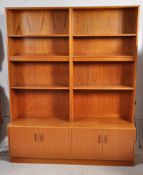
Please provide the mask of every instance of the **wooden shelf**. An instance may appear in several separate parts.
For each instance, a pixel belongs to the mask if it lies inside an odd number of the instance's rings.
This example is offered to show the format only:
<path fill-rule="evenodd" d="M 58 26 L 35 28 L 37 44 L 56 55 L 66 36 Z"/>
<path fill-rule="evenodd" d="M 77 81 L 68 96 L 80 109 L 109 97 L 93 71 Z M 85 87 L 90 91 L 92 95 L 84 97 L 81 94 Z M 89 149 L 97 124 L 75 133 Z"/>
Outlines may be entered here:
<path fill-rule="evenodd" d="M 63 120 L 58 117 L 59 116 L 55 117 L 43 117 L 41 116 L 40 118 L 36 117 L 27 117 L 21 116 L 19 117 L 14 121 L 10 123 L 14 126 L 21 126 L 19 127 L 23 126 L 27 127 L 28 126 L 36 126 L 36 127 L 40 126 L 44 127 L 45 125 L 45 127 L 50 126 L 60 126 L 58 127 L 68 126 L 69 124 L 69 122 L 63 119 Z"/>
<path fill-rule="evenodd" d="M 113 62 L 111 61 L 118 62 L 131 62 L 135 61 L 134 58 L 134 56 L 128 55 L 114 55 L 110 54 L 106 55 L 102 54 L 104 55 L 99 54 L 101 55 L 89 56 L 75 56 L 73 57 L 73 61 L 78 62 L 82 62 L 86 61 L 84 62 L 92 61 L 90 62 L 95 61 L 96 62 L 104 61 L 104 62 L 108 61 Z M 11 56 L 9 57 L 11 62 L 12 61 L 15 62 L 19 61 L 23 62 L 21 61 L 51 61 L 55 62 L 54 61 L 58 62 L 62 61 L 66 62 L 64 61 L 69 61 L 69 56 L 53 56 L 41 54 L 34 55 L 30 54 L 29 55 L 27 54 L 21 54 L 23 55 L 19 55 Z"/>
<path fill-rule="evenodd" d="M 77 90 L 133 90 L 134 88 L 132 87 L 120 85 L 91 85 L 93 86 L 89 85 L 78 85 L 80 86 L 75 86 L 74 89 Z M 67 89 L 68 91 L 69 87 L 65 86 L 45 86 L 39 85 L 35 86 L 37 85 L 26 86 L 22 85 L 24 86 L 20 85 L 22 86 L 12 86 L 11 89 L 20 89 L 18 90 L 22 89 L 20 90 L 24 89 L 22 90 L 26 89 L 24 90 L 28 89 L 26 90 L 31 89 L 39 90 L 37 89 L 41 90 L 43 89 L 44 91 L 44 89 L 47 90 L 45 89 L 49 90 L 47 89 L 51 90 L 49 89 L 54 90 L 65 90 Z"/>
<path fill-rule="evenodd" d="M 26 62 L 30 61 L 30 62 L 34 61 L 32 62 L 36 61 L 40 61 L 47 62 L 45 61 L 58 62 L 65 62 L 69 61 L 69 56 L 55 56 L 51 55 L 37 54 L 33 55 L 35 54 L 22 54 L 20 55 L 10 56 L 9 59 L 10 61 L 17 62 L 22 62 L 26 61 Z"/>
<path fill-rule="evenodd" d="M 134 124 L 133 124 L 126 120 L 125 119 L 113 117 L 109 118 L 109 117 L 107 118 L 103 117 L 87 118 L 86 119 L 86 115 L 85 118 L 75 120 L 74 123 L 75 121 L 75 126 L 79 126 L 78 125 L 82 127 L 90 127 L 105 128 L 103 129 L 110 128 L 134 128 Z"/>
<path fill-rule="evenodd" d="M 48 37 L 69 37 L 69 35 L 67 34 L 58 34 L 44 35 L 35 34 L 33 35 L 8 35 L 8 37 L 13 38 L 27 38 L 25 37 L 30 38 L 38 38 L 45 37 L 43 38 Z"/>
<path fill-rule="evenodd" d="M 77 90 L 132 90 L 135 88 L 131 87 L 122 85 L 77 85 L 79 86 L 75 86 L 74 89 Z"/>
<path fill-rule="evenodd" d="M 49 127 L 70 127 L 90 127 L 106 129 L 107 128 L 113 128 L 111 129 L 118 128 L 125 128 L 127 129 L 134 128 L 134 124 L 133 124 L 128 121 L 124 119 L 116 118 L 106 118 L 100 117 L 90 118 L 86 118 L 86 117 L 82 119 L 77 120 L 73 122 L 69 122 L 65 120 L 61 119 L 58 116 L 57 118 L 51 117 L 46 117 L 46 118 L 41 116 L 40 118 L 32 117 L 26 117 L 22 116 L 24 117 L 19 117 L 14 121 L 12 121 L 10 125 L 20 127 Z"/>
<path fill-rule="evenodd" d="M 97 62 L 95 61 L 100 62 L 100 61 L 103 62 L 101 61 L 106 62 L 106 61 L 113 62 L 111 61 L 118 62 L 131 62 L 135 61 L 135 59 L 133 55 L 122 55 L 106 54 L 100 54 L 96 55 L 92 55 L 84 56 L 79 55 L 81 56 L 75 56 L 73 57 L 73 61 L 78 62 L 85 62 L 83 61 L 87 62 L 90 61 L 88 62 L 92 61 L 90 62 L 94 61 Z"/>
<path fill-rule="evenodd" d="M 93 34 L 81 35 L 83 34 L 79 35 L 80 34 L 76 35 L 73 35 L 73 37 L 132 37 L 137 35 L 134 33 L 132 34 Z"/>
<path fill-rule="evenodd" d="M 12 86 L 11 89 L 16 90 L 67 90 L 70 88 L 66 86 L 42 86 L 38 85 L 36 86 Z"/>

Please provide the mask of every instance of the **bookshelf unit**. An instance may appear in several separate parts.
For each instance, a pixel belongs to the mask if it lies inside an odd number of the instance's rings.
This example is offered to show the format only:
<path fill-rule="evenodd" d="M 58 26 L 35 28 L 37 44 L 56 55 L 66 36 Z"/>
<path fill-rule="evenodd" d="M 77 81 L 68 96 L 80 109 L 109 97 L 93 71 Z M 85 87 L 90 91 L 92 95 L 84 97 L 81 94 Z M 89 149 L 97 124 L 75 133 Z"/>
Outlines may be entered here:
<path fill-rule="evenodd" d="M 53 7 L 49 8 L 6 8 L 7 20 L 8 48 L 9 77 L 10 91 L 10 101 L 11 121 L 8 126 L 9 143 L 10 153 L 10 161 L 15 162 L 31 162 L 68 163 L 126 165 L 132 165 L 134 161 L 134 148 L 136 137 L 136 130 L 134 120 L 134 111 L 136 84 L 137 41 L 138 12 L 139 6 L 127 6 L 123 7 L 77 7 L 57 8 Z"/>

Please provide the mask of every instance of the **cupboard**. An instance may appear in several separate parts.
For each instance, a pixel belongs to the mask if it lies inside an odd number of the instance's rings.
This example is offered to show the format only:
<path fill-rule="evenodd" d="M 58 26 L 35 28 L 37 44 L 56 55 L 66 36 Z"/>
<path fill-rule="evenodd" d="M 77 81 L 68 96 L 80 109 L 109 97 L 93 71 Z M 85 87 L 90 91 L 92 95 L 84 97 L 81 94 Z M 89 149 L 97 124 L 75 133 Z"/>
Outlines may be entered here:
<path fill-rule="evenodd" d="M 8 126 L 10 157 L 11 162 L 34 162 L 65 163 L 127 165 L 133 165 L 136 136 L 136 130 L 134 120 L 134 112 L 136 85 L 136 75 L 138 24 L 138 6 L 126 6 L 122 7 L 77 7 L 57 8 L 53 7 L 49 8 L 6 8 L 7 20 L 8 48 L 9 80 L 10 88 L 10 101 L 11 121 Z"/>

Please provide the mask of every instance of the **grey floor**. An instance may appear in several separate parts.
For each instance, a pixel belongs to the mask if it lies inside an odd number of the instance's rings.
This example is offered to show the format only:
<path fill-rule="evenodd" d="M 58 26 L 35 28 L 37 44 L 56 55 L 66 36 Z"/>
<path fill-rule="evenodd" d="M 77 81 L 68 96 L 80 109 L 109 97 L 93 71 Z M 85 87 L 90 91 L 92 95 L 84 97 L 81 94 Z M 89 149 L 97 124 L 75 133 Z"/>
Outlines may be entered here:
<path fill-rule="evenodd" d="M 137 149 L 135 165 L 133 167 L 113 166 L 93 166 L 69 165 L 65 165 L 45 164 L 24 164 L 10 163 L 8 160 L 8 149 L 7 142 L 6 129 L 6 125 L 8 121 L 8 118 L 1 127 L 0 125 L 0 131 L 1 135 L 0 140 L 0 175 L 58 175 L 107 175 L 143 175 L 143 153 L 141 149 Z"/>

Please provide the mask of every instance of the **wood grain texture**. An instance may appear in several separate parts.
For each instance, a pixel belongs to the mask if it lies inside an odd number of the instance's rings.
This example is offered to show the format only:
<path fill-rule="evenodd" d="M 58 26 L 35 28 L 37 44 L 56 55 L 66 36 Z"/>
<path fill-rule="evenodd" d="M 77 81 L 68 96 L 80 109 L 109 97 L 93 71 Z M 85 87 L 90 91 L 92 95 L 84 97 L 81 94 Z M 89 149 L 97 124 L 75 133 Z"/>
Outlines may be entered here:
<path fill-rule="evenodd" d="M 68 10 L 62 10 L 56 9 L 58 10 L 54 10 L 50 9 L 52 10 L 36 10 L 32 11 L 27 10 L 19 11 L 9 11 L 11 12 L 11 16 L 10 20 L 8 24 L 8 32 L 11 34 L 18 34 L 16 35 L 23 34 L 29 35 L 34 34 L 39 34 L 43 35 L 50 34 L 68 34 L 68 30 L 69 26 L 68 21 L 69 20 L 68 15 Z M 10 24 L 12 23 L 13 25 Z"/>
<path fill-rule="evenodd" d="M 74 117 L 76 121 L 76 118 L 101 117 L 121 117 L 126 118 L 130 121 L 131 102 L 132 96 L 132 92 L 126 91 L 128 92 L 120 91 L 97 91 L 99 92 L 93 91 L 81 91 L 77 90 L 74 95 Z M 125 109 L 125 106 L 129 106 L 127 107 Z"/>
<path fill-rule="evenodd" d="M 103 130 L 103 160 L 133 160 L 134 154 L 135 136 L 135 130 L 113 130 L 109 129 L 107 130 Z"/>
<path fill-rule="evenodd" d="M 40 90 L 36 91 L 30 90 L 14 90 L 12 93 L 12 98 L 14 99 L 13 104 L 13 116 L 14 118 L 21 117 L 49 117 L 47 118 L 54 117 L 59 117 L 59 118 L 64 120 L 68 120 L 69 110 L 69 102 L 68 91 L 59 91 L 61 90 L 55 91 L 51 90 L 47 91 Z"/>
<path fill-rule="evenodd" d="M 74 56 L 73 59 L 75 62 L 131 62 L 135 61 L 135 57 L 132 55 L 115 54 L 114 54 L 95 54 L 97 55 L 89 56 Z"/>
<path fill-rule="evenodd" d="M 13 163 L 35 163 L 39 164 L 40 163 L 45 164 L 49 163 L 47 164 L 63 164 L 80 165 L 91 165 L 108 166 L 132 166 L 134 165 L 134 161 L 111 161 L 107 160 L 109 161 L 101 160 L 79 160 L 75 159 L 77 160 L 65 159 L 44 159 L 36 158 L 37 159 L 28 158 L 30 159 L 26 158 L 18 158 L 14 157 L 16 158 L 11 157 L 10 160 Z"/>
<path fill-rule="evenodd" d="M 24 127 L 18 128 L 12 127 L 11 129 L 9 126 L 8 131 L 9 136 L 10 150 L 10 156 L 15 157 L 21 157 L 34 158 L 38 158 L 39 156 L 39 144 L 37 138 L 38 129 L 34 128 L 22 128 Z"/>
<path fill-rule="evenodd" d="M 73 116 L 74 118 L 73 113 L 73 102 L 74 104 L 73 97 L 74 97 L 73 94 L 74 93 L 73 90 L 73 83 L 74 85 L 73 78 L 74 78 L 73 75 L 74 77 L 73 72 L 73 65 L 74 67 L 73 62 L 73 38 L 72 34 L 73 30 L 72 32 L 73 28 L 73 10 L 71 7 L 69 10 L 69 35 L 70 33 L 69 42 L 69 52 L 70 56 L 69 65 L 69 71 L 70 69 L 69 74 L 69 83 L 70 87 L 69 96 L 70 103 L 69 101 L 70 106 L 70 110 L 69 108 L 70 113 L 69 118 L 70 116 L 69 121 L 72 122 L 73 120 Z"/>
<path fill-rule="evenodd" d="M 46 34 L 48 35 L 44 34 L 45 35 L 41 34 L 33 34 L 35 35 L 31 34 L 29 35 L 23 34 L 21 35 L 8 35 L 9 38 L 26 38 L 24 37 L 31 38 L 59 38 L 57 37 L 62 38 L 64 37 L 67 38 L 70 36 L 67 34 Z M 128 35 L 131 36 L 135 36 L 133 33 L 132 35 Z"/>
<path fill-rule="evenodd" d="M 50 127 L 57 128 L 81 128 L 104 129 L 120 129 L 118 130 L 127 129 L 135 129 L 135 125 L 127 120 L 120 118 L 111 117 L 109 118 L 105 117 L 83 118 L 79 118 L 75 120 L 73 121 L 75 122 L 70 122 L 57 117 L 20 117 L 15 120 L 11 122 L 8 126 L 9 127 L 31 127 L 44 128 Z"/>
<path fill-rule="evenodd" d="M 70 129 L 70 127 L 62 128 L 52 128 L 54 127 L 46 128 L 35 128 L 17 127 L 13 125 L 12 128 L 9 124 L 9 132 L 11 141 L 10 142 L 10 146 L 12 151 L 11 153 L 11 157 L 36 158 L 45 158 L 64 159 L 93 160 L 121 160 L 130 161 L 133 159 L 134 151 L 133 153 L 134 148 L 135 138 L 135 129 L 129 130 L 105 129 L 107 130 L 88 128 L 79 128 L 73 127 L 75 128 Z M 21 144 L 22 147 L 17 148 L 17 143 Z M 25 137 L 25 133 L 27 133 L 28 137 Z M 26 144 L 26 145 L 23 149 L 22 145 Z M 18 132 L 18 138 L 16 133 L 14 132 Z M 35 147 L 32 151 L 31 147 Z M 127 140 L 124 143 L 123 140 Z M 28 142 L 28 148 L 27 146 L 27 140 Z M 129 149 L 124 149 L 127 147 Z M 71 142 L 72 144 L 70 148 Z M 60 138 L 60 143 L 59 141 Z M 81 146 L 82 143 L 82 148 Z"/>
<path fill-rule="evenodd" d="M 104 91 L 108 90 L 112 90 L 110 91 L 115 90 L 121 90 L 119 91 L 124 90 L 133 90 L 134 88 L 129 86 L 119 85 L 79 85 L 81 84 L 77 85 L 73 88 L 76 90 L 100 90 L 98 91 L 102 90 L 106 90 Z"/>
<path fill-rule="evenodd" d="M 98 62 L 100 63 L 76 63 L 74 66 L 74 85 L 80 86 L 81 85 L 85 86 L 108 85 L 118 85 L 133 86 L 133 64 L 131 63 L 111 63 L 105 62 L 107 63 Z"/>
<path fill-rule="evenodd" d="M 70 155 L 70 134 L 70 129 L 68 128 L 43 128 L 41 129 L 40 130 L 40 140 L 41 138 L 40 147 L 40 157 L 43 158 L 49 158 L 68 159 Z"/>
<path fill-rule="evenodd" d="M 19 54 L 21 55 L 10 56 L 9 59 L 11 62 L 67 62 L 69 61 L 69 57 L 67 56 L 50 56 L 47 54 L 35 54 L 37 55 L 33 54 Z"/>
<path fill-rule="evenodd" d="M 102 158 L 102 131 L 101 129 L 97 129 L 81 128 L 75 128 L 73 129 L 72 130 L 72 159 L 80 159 L 93 160 L 91 159 L 97 160 L 101 160 Z"/>
<path fill-rule="evenodd" d="M 101 9 L 93 10 L 95 9 L 80 10 L 80 9 L 74 11 L 74 26 L 73 30 L 74 34 L 87 34 L 91 35 L 96 34 L 117 34 L 136 33 L 137 28 L 136 27 L 136 8 L 134 9 Z"/>
<path fill-rule="evenodd" d="M 21 162 L 47 162 L 87 164 L 122 165 L 132 165 L 134 159 L 135 129 L 134 116 L 135 110 L 134 104 L 136 88 L 135 78 L 136 76 L 137 51 L 138 21 L 138 6 L 114 7 L 88 7 L 44 8 L 6 8 L 7 21 L 9 76 L 10 92 L 11 122 L 8 126 L 9 143 L 10 151 L 10 160 Z"/>
<path fill-rule="evenodd" d="M 128 54 L 134 55 L 135 45 L 135 39 L 134 37 L 130 38 L 125 38 L 119 37 L 109 38 L 105 37 L 99 38 L 94 38 L 90 37 L 88 38 L 74 38 L 74 56 L 96 56 L 96 54 L 117 54 L 121 55 Z"/>
<path fill-rule="evenodd" d="M 10 45 L 9 52 L 11 56 L 18 56 L 24 54 L 30 55 L 43 54 L 51 56 L 58 56 L 56 55 L 63 56 L 68 56 L 69 52 L 68 41 L 68 39 L 64 38 L 29 38 L 25 38 L 19 39 L 21 38 L 16 38 L 12 39 L 13 38 L 9 39 Z"/>
<path fill-rule="evenodd" d="M 19 86 L 28 87 L 26 86 L 34 87 L 39 86 L 44 87 L 55 86 L 68 87 L 69 81 L 69 76 L 68 78 L 69 73 L 68 64 L 66 63 L 56 63 L 47 62 L 49 63 L 29 62 L 31 63 L 27 62 L 21 63 L 17 62 L 15 63 L 11 63 L 11 67 L 12 83 L 11 85 L 14 86 Z"/>

